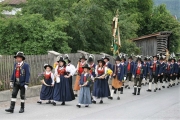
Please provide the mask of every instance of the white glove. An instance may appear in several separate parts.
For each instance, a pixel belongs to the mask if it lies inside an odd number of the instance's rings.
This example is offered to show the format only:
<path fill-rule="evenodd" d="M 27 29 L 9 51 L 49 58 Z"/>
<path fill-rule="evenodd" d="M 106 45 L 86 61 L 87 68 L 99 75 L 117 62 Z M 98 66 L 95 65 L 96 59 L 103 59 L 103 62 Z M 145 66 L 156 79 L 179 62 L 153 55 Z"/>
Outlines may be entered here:
<path fill-rule="evenodd" d="M 13 88 L 13 82 L 10 82 L 10 87 Z"/>
<path fill-rule="evenodd" d="M 24 86 L 27 91 L 28 86 L 26 85 L 24 85 Z"/>
<path fill-rule="evenodd" d="M 124 82 L 126 79 L 126 77 L 124 77 Z"/>
<path fill-rule="evenodd" d="M 135 78 L 134 74 L 132 77 L 133 78 Z"/>
<path fill-rule="evenodd" d="M 143 78 L 143 81 L 145 81 L 145 78 Z"/>

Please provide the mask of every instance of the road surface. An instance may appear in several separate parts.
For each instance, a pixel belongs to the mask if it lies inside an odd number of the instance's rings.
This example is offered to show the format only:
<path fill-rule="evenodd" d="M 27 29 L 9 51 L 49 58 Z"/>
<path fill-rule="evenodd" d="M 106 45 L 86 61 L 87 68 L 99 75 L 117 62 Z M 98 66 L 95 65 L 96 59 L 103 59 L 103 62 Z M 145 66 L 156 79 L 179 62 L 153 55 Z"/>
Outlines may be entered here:
<path fill-rule="evenodd" d="M 77 108 L 76 105 L 78 103 L 78 99 L 71 102 L 66 102 L 66 106 L 61 106 L 60 103 L 56 106 L 49 105 L 43 104 L 40 105 L 36 103 L 38 97 L 31 98 L 27 98 L 25 109 L 25 113 L 22 114 L 18 113 L 20 107 L 19 103 L 20 101 L 18 100 L 13 114 L 7 113 L 3 110 L 9 107 L 9 102 L 0 102 L 0 120 L 59 120 L 63 119 L 74 120 L 87 120 L 85 119 L 94 120 L 116 120 L 114 119 L 121 120 L 180 120 L 180 84 L 178 87 L 177 85 L 171 88 L 166 88 L 160 91 L 155 92 L 146 92 L 147 86 L 143 86 L 140 96 L 132 96 L 133 89 L 125 89 L 124 94 L 120 95 L 121 100 L 117 100 L 117 95 L 115 95 L 113 100 L 104 99 L 104 104 L 92 104 L 88 109 L 83 106 L 81 108 Z"/>

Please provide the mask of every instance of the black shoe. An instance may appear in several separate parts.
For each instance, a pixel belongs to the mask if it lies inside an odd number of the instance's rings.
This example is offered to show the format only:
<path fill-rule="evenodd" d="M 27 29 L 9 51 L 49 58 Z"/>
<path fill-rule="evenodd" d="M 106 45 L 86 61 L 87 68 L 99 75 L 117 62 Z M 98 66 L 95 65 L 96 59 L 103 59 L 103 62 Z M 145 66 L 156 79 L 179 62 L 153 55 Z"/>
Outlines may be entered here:
<path fill-rule="evenodd" d="M 85 105 L 85 107 L 89 107 L 89 105 Z"/>
<path fill-rule="evenodd" d="M 117 100 L 120 100 L 120 97 L 118 95 Z"/>
<path fill-rule="evenodd" d="M 158 88 L 155 89 L 158 90 Z"/>
<path fill-rule="evenodd" d="M 154 89 L 154 92 L 156 92 L 156 89 Z"/>
<path fill-rule="evenodd" d="M 75 105 L 79 108 L 81 108 L 81 105 Z"/>
<path fill-rule="evenodd" d="M 145 91 L 149 92 L 153 91 L 149 89 Z"/>
<path fill-rule="evenodd" d="M 10 108 L 9 109 L 5 109 L 6 113 L 7 112 L 13 113 L 14 112 L 15 102 L 13 101 L 11 101 Z"/>
<path fill-rule="evenodd" d="M 124 87 L 127 88 L 129 86 L 127 85 Z"/>
<path fill-rule="evenodd" d="M 45 103 L 47 104 L 51 104 L 53 103 L 49 100 L 49 101 Z"/>
<path fill-rule="evenodd" d="M 166 87 L 169 88 L 169 86 Z"/>
<path fill-rule="evenodd" d="M 116 94 L 117 90 L 116 91 L 115 89 L 114 94 Z"/>
<path fill-rule="evenodd" d="M 158 89 L 161 90 L 161 88 Z"/>
<path fill-rule="evenodd" d="M 172 86 L 175 86 L 175 84 L 174 82 Z"/>
<path fill-rule="evenodd" d="M 56 106 L 56 102 L 52 102 L 53 105 Z"/>
<path fill-rule="evenodd" d="M 144 86 L 146 84 L 142 83 L 141 85 Z"/>
<path fill-rule="evenodd" d="M 138 88 L 138 92 L 137 95 L 140 95 L 140 92 L 141 88 Z"/>
<path fill-rule="evenodd" d="M 20 113 L 24 113 L 24 108 L 20 108 L 19 114 Z"/>
<path fill-rule="evenodd" d="M 165 88 L 165 86 L 162 86 L 162 88 Z"/>
<path fill-rule="evenodd" d="M 65 102 L 62 102 L 61 105 L 65 105 Z"/>
<path fill-rule="evenodd" d="M 37 101 L 37 103 L 42 104 L 42 101 Z"/>
<path fill-rule="evenodd" d="M 95 104 L 96 104 L 96 101 L 93 100 L 92 103 Z"/>
<path fill-rule="evenodd" d="M 135 91 L 131 94 L 136 95 L 137 89 L 135 86 L 134 90 Z"/>
<path fill-rule="evenodd" d="M 110 96 L 107 98 L 111 100 L 114 98 Z"/>
<path fill-rule="evenodd" d="M 10 108 L 9 109 L 5 109 L 6 113 L 7 112 L 13 113 L 14 111 L 14 109 Z"/>
<path fill-rule="evenodd" d="M 123 94 L 123 91 L 121 91 L 120 94 Z"/>
<path fill-rule="evenodd" d="M 102 100 L 98 103 L 103 104 L 103 101 Z"/>
<path fill-rule="evenodd" d="M 127 88 L 130 89 L 130 87 Z"/>
<path fill-rule="evenodd" d="M 74 94 L 75 97 L 78 97 L 77 94 Z"/>

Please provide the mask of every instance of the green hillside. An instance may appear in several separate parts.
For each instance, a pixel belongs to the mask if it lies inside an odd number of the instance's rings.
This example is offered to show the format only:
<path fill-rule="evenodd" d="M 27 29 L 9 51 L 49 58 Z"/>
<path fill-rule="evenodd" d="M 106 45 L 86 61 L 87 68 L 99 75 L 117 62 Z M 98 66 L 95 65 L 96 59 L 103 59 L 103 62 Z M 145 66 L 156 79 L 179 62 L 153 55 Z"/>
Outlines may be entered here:
<path fill-rule="evenodd" d="M 180 0 L 154 0 L 154 3 L 156 6 L 161 4 L 165 4 L 167 8 L 172 14 L 172 15 L 176 15 L 179 20 L 180 20 Z"/>

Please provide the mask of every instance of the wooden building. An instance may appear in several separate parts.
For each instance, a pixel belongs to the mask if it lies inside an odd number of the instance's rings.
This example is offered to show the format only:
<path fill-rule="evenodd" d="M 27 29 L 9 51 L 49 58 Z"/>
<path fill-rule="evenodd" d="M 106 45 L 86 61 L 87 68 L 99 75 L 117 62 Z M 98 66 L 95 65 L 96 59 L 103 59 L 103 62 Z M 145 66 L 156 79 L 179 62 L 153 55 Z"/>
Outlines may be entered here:
<path fill-rule="evenodd" d="M 170 46 L 169 42 L 170 40 L 169 38 L 171 34 L 171 32 L 169 31 L 164 31 L 156 33 L 143 36 L 142 36 L 138 38 L 132 39 L 132 41 L 136 43 L 136 45 L 140 48 L 141 52 L 141 54 L 146 56 L 147 55 L 151 56 L 153 55 L 157 55 L 155 54 L 161 53 L 165 54 L 167 48 L 169 51 L 169 44 Z"/>

